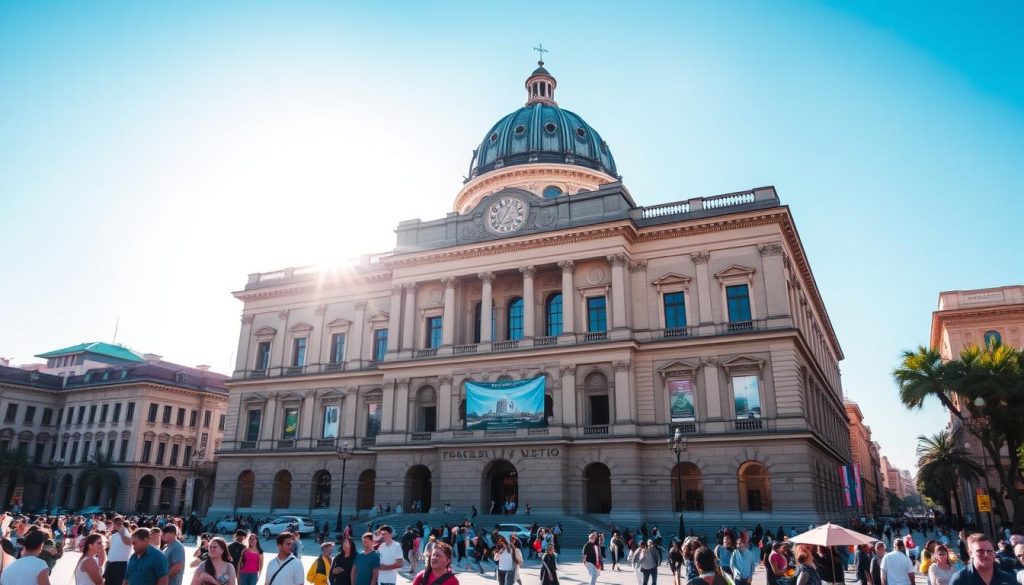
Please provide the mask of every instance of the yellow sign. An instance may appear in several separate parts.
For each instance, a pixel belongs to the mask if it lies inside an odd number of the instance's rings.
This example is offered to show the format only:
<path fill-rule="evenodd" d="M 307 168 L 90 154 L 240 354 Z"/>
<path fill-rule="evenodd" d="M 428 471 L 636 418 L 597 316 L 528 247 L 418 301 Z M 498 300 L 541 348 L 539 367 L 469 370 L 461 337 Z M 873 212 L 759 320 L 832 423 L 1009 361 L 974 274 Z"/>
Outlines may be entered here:
<path fill-rule="evenodd" d="M 990 499 L 989 495 L 985 494 L 976 494 L 978 512 L 991 512 L 991 506 Z"/>

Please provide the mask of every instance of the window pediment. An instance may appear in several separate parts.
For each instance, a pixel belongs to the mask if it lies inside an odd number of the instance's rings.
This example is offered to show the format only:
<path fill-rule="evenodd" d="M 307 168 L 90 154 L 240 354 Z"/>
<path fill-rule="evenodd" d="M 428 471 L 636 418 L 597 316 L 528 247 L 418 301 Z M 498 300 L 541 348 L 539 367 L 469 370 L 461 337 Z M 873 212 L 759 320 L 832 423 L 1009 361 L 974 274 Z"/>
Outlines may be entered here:
<path fill-rule="evenodd" d="M 248 403 L 264 403 L 269 399 L 265 395 L 257 393 L 253 393 L 246 396 L 242 399 L 243 402 Z"/>
<path fill-rule="evenodd" d="M 737 370 L 755 370 L 759 372 L 763 369 L 765 361 L 751 356 L 741 355 L 722 362 L 722 366 L 728 371 L 731 372 Z"/>
<path fill-rule="evenodd" d="M 259 329 L 255 332 L 255 336 L 258 338 L 272 337 L 276 335 L 277 330 L 273 328 L 268 326 L 264 326 Z"/>
<path fill-rule="evenodd" d="M 689 288 L 692 278 L 688 276 L 670 272 L 657 279 L 652 282 L 659 292 L 668 292 L 680 290 L 686 290 Z"/>
<path fill-rule="evenodd" d="M 345 388 L 332 388 L 327 390 L 320 394 L 320 398 L 324 399 L 328 399 L 345 398 L 348 392 Z"/>
<path fill-rule="evenodd" d="M 672 376 L 691 375 L 695 375 L 701 364 L 683 360 L 676 360 L 657 369 L 659 373 L 664 379 Z"/>
<path fill-rule="evenodd" d="M 370 316 L 367 320 L 372 324 L 385 324 L 389 321 L 390 317 L 389 313 L 384 311 L 380 311 Z"/>
<path fill-rule="evenodd" d="M 278 398 L 280 402 L 293 401 L 300 401 L 304 399 L 303 395 L 293 392 L 289 392 L 284 394 L 279 395 Z"/>
<path fill-rule="evenodd" d="M 288 331 L 293 334 L 301 334 L 310 332 L 313 328 L 312 326 L 304 322 L 300 322 L 293 325 L 289 327 Z"/>
<path fill-rule="evenodd" d="M 347 329 L 351 325 L 352 321 L 342 318 L 338 318 L 328 323 L 327 327 L 332 330 Z"/>
<path fill-rule="evenodd" d="M 752 277 L 755 272 L 755 269 L 738 265 L 732 265 L 727 268 L 715 274 L 715 276 L 720 282 L 733 281 L 751 281 Z"/>

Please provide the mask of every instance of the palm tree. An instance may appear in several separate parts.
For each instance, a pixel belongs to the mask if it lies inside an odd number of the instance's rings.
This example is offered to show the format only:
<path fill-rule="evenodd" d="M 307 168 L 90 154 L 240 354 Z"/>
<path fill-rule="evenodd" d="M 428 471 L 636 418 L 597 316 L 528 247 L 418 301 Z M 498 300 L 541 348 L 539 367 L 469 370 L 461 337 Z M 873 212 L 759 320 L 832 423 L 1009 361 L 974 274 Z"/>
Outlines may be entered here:
<path fill-rule="evenodd" d="M 21 450 L 7 450 L 0 453 L 0 481 L 7 480 L 8 484 L 3 503 L 5 505 L 10 502 L 14 494 L 16 486 L 20 484 L 27 487 L 29 483 L 35 481 L 36 475 L 26 453 Z"/>
<path fill-rule="evenodd" d="M 112 454 L 98 453 L 89 459 L 80 477 L 80 481 L 86 486 L 95 486 L 97 490 L 97 495 L 102 494 L 104 487 L 109 488 L 110 501 L 99 503 L 106 506 L 116 500 L 116 496 L 122 480 L 114 465 Z"/>
<path fill-rule="evenodd" d="M 983 473 L 981 468 L 964 449 L 958 447 L 955 439 L 948 431 L 944 430 L 930 437 L 922 435 L 918 437 L 917 453 L 918 459 L 918 480 L 925 488 L 925 493 L 941 501 L 948 514 L 952 515 L 953 510 L 949 503 L 951 495 L 956 508 L 956 516 L 962 520 L 962 513 L 959 490 L 959 479 L 964 478 L 975 479 Z"/>

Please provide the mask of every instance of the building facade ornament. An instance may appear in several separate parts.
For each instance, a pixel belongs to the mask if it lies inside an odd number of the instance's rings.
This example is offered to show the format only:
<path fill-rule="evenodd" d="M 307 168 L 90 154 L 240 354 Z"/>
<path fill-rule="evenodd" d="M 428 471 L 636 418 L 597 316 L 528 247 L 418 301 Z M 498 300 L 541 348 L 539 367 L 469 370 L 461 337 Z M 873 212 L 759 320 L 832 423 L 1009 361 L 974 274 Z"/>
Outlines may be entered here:
<path fill-rule="evenodd" d="M 575 269 L 575 265 L 573 260 L 565 260 L 557 262 L 557 266 L 561 269 L 563 273 L 574 273 Z"/>
<path fill-rule="evenodd" d="M 445 277 L 441 279 L 445 289 L 454 289 L 460 280 L 456 277 Z"/>
<path fill-rule="evenodd" d="M 533 278 L 536 274 L 536 267 L 532 265 L 527 265 L 529 266 L 524 266 L 519 268 L 519 270 L 522 274 L 524 278 Z"/>
<path fill-rule="evenodd" d="M 631 273 L 641 272 L 646 271 L 647 267 L 647 260 L 629 261 L 628 268 Z"/>
<path fill-rule="evenodd" d="M 719 364 L 719 359 L 716 357 L 710 357 L 708 358 L 704 358 L 701 362 L 703 366 L 710 367 L 717 367 Z"/>
<path fill-rule="evenodd" d="M 759 253 L 760 251 L 761 256 L 772 256 L 781 255 L 783 252 L 783 248 L 781 243 L 777 242 L 772 242 L 758 245 Z"/>
<path fill-rule="evenodd" d="M 279 320 L 286 320 L 288 317 L 288 312 L 289 311 L 285 310 L 279 312 L 278 315 Z"/>
<path fill-rule="evenodd" d="M 402 288 L 408 293 L 416 291 L 417 283 L 413 282 L 403 283 Z"/>
<path fill-rule="evenodd" d="M 354 308 L 358 311 L 363 311 L 366 309 L 367 303 L 365 300 L 359 300 L 354 303 Z"/>
<path fill-rule="evenodd" d="M 614 372 L 629 371 L 631 364 L 631 362 L 627 360 L 623 361 L 616 361 L 612 363 Z"/>
<path fill-rule="evenodd" d="M 494 280 L 494 272 L 481 272 L 477 275 L 483 284 L 492 284 Z"/>
<path fill-rule="evenodd" d="M 565 365 L 560 365 L 559 370 L 561 375 L 574 375 L 576 371 L 576 365 L 572 364 Z"/>
<path fill-rule="evenodd" d="M 628 262 L 628 259 L 626 255 L 620 253 L 606 256 L 607 261 L 609 262 L 611 266 L 626 266 Z"/>
<path fill-rule="evenodd" d="M 705 251 L 690 253 L 691 258 L 695 264 L 706 264 L 709 260 L 710 256 L 710 252 Z"/>
<path fill-rule="evenodd" d="M 242 323 L 248 325 L 253 323 L 255 318 L 255 314 L 243 314 L 241 318 Z"/>
<path fill-rule="evenodd" d="M 393 286 L 392 284 L 391 291 L 392 295 L 396 295 L 401 294 L 402 290 L 402 285 L 398 284 L 394 284 Z"/>
<path fill-rule="evenodd" d="M 315 313 L 317 316 L 323 316 L 326 311 L 326 305 L 322 304 L 320 304 L 316 306 Z"/>
<path fill-rule="evenodd" d="M 453 377 L 450 375 L 438 375 L 438 381 L 439 385 L 451 385 L 453 381 Z"/>

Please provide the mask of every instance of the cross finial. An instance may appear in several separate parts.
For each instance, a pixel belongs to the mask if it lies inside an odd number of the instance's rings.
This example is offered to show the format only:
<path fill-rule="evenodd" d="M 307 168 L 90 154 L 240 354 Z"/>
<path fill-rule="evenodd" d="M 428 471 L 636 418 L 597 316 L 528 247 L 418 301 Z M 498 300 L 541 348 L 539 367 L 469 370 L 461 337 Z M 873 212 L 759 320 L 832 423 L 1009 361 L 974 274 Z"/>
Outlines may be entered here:
<path fill-rule="evenodd" d="M 534 47 L 533 50 L 537 51 L 539 56 L 538 64 L 543 67 L 544 61 L 544 54 L 550 51 L 543 48 L 543 44 L 538 44 L 538 46 Z"/>

